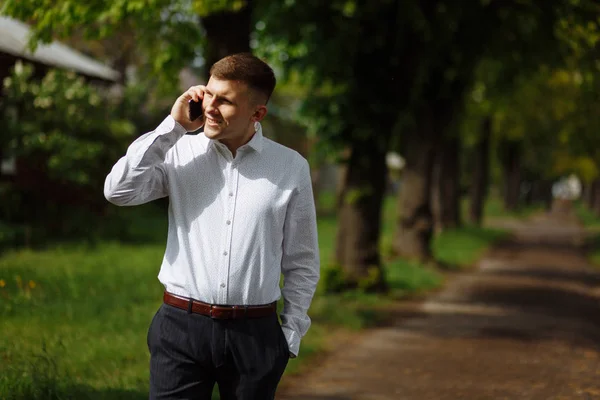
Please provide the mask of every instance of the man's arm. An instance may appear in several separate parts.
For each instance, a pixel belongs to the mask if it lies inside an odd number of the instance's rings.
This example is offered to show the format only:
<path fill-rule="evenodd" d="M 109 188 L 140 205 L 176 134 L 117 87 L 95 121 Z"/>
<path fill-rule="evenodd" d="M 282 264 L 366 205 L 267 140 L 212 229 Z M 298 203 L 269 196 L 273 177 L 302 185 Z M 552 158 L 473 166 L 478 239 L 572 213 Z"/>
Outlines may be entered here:
<path fill-rule="evenodd" d="M 292 356 L 298 355 L 301 339 L 309 329 L 311 322 L 307 312 L 315 292 L 320 273 L 320 265 L 317 235 L 316 214 L 308 163 L 303 159 L 302 182 L 290 202 L 285 220 L 283 246 L 282 269 L 284 280 L 282 292 L 284 300 L 284 308 L 281 315 L 282 327 Z"/>
<path fill-rule="evenodd" d="M 107 200 L 114 204 L 121 206 L 139 205 L 159 198 L 167 196 L 166 173 L 164 163 L 167 151 L 187 132 L 169 115 L 155 130 L 144 135 L 135 140 L 129 147 L 125 156 L 116 163 L 106 178 L 104 189 L 104 194 Z"/>
<path fill-rule="evenodd" d="M 139 205 L 168 195 L 165 166 L 164 164 L 167 152 L 174 146 L 176 142 L 188 132 L 199 129 L 203 123 L 203 118 L 190 122 L 188 115 L 189 108 L 188 104 L 189 100 L 202 101 L 204 92 L 204 86 L 194 86 L 179 97 L 174 104 L 171 110 L 171 114 L 158 126 L 156 130 L 148 133 L 135 140 L 129 147 L 125 156 L 117 162 L 105 180 L 104 193 L 106 199 L 114 204 L 122 206 L 129 205 Z"/>

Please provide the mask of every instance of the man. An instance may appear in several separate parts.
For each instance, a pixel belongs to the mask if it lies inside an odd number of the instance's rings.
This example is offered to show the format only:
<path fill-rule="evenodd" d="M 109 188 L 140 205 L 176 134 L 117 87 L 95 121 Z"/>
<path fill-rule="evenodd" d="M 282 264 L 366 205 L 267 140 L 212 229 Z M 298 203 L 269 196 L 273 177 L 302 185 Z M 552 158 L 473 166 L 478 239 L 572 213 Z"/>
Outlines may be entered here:
<path fill-rule="evenodd" d="M 169 115 L 157 128 L 134 141 L 106 178 L 104 191 L 106 199 L 117 205 L 137 205 L 166 196 L 170 198 L 167 246 L 158 277 L 165 288 L 164 301 L 151 323 L 148 334 L 150 357 L 150 399 L 210 399 L 213 386 L 217 382 L 222 399 L 272 399 L 289 357 L 298 355 L 300 340 L 311 324 L 307 312 L 319 278 L 319 262 L 315 211 L 308 162 L 296 152 L 263 137 L 260 121 L 267 113 L 266 104 L 275 87 L 273 70 L 264 62 L 249 54 L 236 54 L 220 60 L 211 68 L 207 86 L 193 86 L 176 100 Z M 203 103 L 204 117 L 191 121 L 189 116 L 189 100 Z M 276 311 L 276 302 L 282 295 L 284 300 L 280 326 Z M 196 135 L 185 135 L 204 126 L 204 131 Z M 279 285 L 281 273 L 284 279 L 281 291 Z"/>

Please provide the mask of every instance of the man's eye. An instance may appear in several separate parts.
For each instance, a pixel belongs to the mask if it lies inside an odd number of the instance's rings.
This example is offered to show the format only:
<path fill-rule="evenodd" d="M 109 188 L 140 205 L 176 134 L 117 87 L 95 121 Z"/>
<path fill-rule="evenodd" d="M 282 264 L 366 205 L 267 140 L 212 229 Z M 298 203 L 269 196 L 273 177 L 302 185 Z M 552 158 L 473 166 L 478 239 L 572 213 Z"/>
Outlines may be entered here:
<path fill-rule="evenodd" d="M 212 97 L 212 94 L 205 92 L 205 97 Z"/>

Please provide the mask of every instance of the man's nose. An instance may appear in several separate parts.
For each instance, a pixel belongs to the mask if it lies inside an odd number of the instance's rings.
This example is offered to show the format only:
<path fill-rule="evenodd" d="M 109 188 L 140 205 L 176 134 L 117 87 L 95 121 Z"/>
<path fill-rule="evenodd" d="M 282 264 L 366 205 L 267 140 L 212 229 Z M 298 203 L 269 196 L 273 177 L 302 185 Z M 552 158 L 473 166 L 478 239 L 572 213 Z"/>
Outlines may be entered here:
<path fill-rule="evenodd" d="M 205 96 L 204 101 L 204 107 L 206 111 L 214 111 L 216 108 L 215 97 L 213 96 L 208 99 Z"/>

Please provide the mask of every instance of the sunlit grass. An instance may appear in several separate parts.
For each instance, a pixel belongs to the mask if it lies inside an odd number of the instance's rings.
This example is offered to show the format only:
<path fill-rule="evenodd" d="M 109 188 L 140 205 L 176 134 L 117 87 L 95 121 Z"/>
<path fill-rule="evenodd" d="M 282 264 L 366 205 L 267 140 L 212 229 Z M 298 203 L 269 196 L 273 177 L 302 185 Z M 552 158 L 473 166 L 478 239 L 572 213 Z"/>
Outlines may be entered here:
<path fill-rule="evenodd" d="M 471 226 L 464 226 L 459 228 L 445 231 L 433 239 L 432 248 L 435 259 L 450 268 L 458 268 L 472 266 L 483 254 L 488 249 L 490 245 L 507 236 L 507 233 L 501 230 Z"/>

